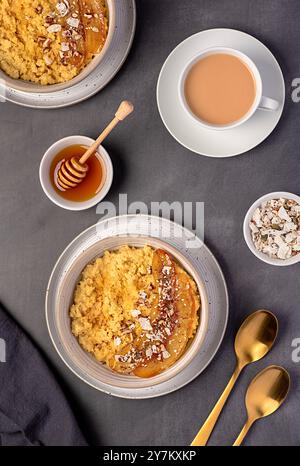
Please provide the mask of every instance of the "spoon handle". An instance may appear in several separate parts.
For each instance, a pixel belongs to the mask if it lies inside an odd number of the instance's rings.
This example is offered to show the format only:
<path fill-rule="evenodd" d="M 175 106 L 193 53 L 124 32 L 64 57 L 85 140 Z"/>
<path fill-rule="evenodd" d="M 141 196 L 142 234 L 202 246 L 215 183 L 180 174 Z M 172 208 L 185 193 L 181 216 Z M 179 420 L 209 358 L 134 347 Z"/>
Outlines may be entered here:
<path fill-rule="evenodd" d="M 116 126 L 120 122 L 124 120 L 134 109 L 132 103 L 128 101 L 122 101 L 116 113 L 114 118 L 103 131 L 96 140 L 82 156 L 79 161 L 82 166 L 87 161 L 89 157 L 95 153 L 99 146 L 110 133 Z"/>
<path fill-rule="evenodd" d="M 224 406 L 241 372 L 242 368 L 238 364 L 232 376 L 222 394 L 208 417 L 196 436 L 190 446 L 205 446 L 212 432 Z"/>
<path fill-rule="evenodd" d="M 240 433 L 234 443 L 233 446 L 240 446 L 242 443 L 244 439 L 252 425 L 254 421 L 248 418 L 248 419 Z"/>

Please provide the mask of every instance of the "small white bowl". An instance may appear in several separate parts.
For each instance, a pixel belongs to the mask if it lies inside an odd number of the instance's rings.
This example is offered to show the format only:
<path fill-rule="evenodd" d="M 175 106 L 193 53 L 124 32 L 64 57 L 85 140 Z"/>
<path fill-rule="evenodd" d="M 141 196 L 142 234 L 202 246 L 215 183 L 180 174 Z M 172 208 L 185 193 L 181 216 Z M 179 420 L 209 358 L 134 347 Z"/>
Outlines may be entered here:
<path fill-rule="evenodd" d="M 46 152 L 41 160 L 39 172 L 40 182 L 45 193 L 50 200 L 58 206 L 68 210 L 78 211 L 87 209 L 92 207 L 99 203 L 107 194 L 111 186 L 113 178 L 113 167 L 109 155 L 102 145 L 99 147 L 97 153 L 95 154 L 105 167 L 105 180 L 101 189 L 95 196 L 88 200 L 80 202 L 71 201 L 64 198 L 57 193 L 53 187 L 50 177 L 50 169 L 52 161 L 57 154 L 66 147 L 74 145 L 83 145 L 88 146 L 92 145 L 95 140 L 85 136 L 69 136 L 54 143 Z"/>
<path fill-rule="evenodd" d="M 263 202 L 268 201 L 272 199 L 277 199 L 282 198 L 295 200 L 300 206 L 300 197 L 294 194 L 287 192 L 274 192 L 265 195 L 260 198 L 252 204 L 245 217 L 243 227 L 243 231 L 245 240 L 249 248 L 254 255 L 264 262 L 271 265 L 280 266 L 287 266 L 295 264 L 300 262 L 300 253 L 288 259 L 277 259 L 271 258 L 266 254 L 261 252 L 256 249 L 252 240 L 251 232 L 249 224 L 256 208 L 260 207 Z"/>

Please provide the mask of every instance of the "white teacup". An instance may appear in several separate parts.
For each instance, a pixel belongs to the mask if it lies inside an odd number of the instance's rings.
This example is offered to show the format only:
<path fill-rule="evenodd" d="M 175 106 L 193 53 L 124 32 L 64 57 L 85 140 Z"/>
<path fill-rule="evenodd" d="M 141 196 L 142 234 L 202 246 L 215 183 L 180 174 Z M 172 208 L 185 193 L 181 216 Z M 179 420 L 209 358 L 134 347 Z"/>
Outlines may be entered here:
<path fill-rule="evenodd" d="M 279 102 L 271 98 L 262 95 L 262 81 L 260 73 L 257 67 L 249 57 L 243 53 L 235 49 L 224 47 L 212 47 L 200 53 L 188 62 L 181 75 L 179 81 L 179 97 L 182 105 L 186 112 L 204 128 L 214 130 L 222 130 L 231 129 L 240 126 L 252 117 L 255 112 L 259 109 L 271 111 L 276 111 L 279 106 Z M 202 120 L 192 112 L 186 100 L 184 88 L 186 78 L 193 65 L 197 63 L 200 60 L 210 55 L 216 54 L 220 53 L 232 55 L 238 58 L 245 63 L 252 73 L 256 86 L 256 94 L 253 103 L 250 108 L 244 116 L 238 120 L 226 125 L 214 125 Z"/>

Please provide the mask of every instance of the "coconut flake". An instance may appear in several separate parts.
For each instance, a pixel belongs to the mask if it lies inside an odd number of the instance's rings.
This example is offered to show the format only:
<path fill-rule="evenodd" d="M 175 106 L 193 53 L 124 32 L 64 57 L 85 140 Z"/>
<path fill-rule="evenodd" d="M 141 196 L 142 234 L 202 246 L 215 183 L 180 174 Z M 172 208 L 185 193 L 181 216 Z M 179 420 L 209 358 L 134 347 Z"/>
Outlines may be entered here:
<path fill-rule="evenodd" d="M 49 66 L 53 63 L 53 59 L 47 55 L 45 55 L 44 58 L 44 60 L 47 66 Z"/>
<path fill-rule="evenodd" d="M 145 354 L 147 358 L 151 358 L 153 353 L 151 348 L 150 347 L 146 349 Z"/>
<path fill-rule="evenodd" d="M 141 316 L 138 320 L 143 330 L 150 331 L 152 330 L 152 327 L 150 322 L 148 318 L 142 317 Z"/>
<path fill-rule="evenodd" d="M 77 28 L 78 28 L 80 22 L 79 19 L 71 17 L 67 19 L 67 24 L 71 27 L 76 29 Z"/>
<path fill-rule="evenodd" d="M 162 353 L 163 359 L 168 359 L 170 357 L 170 353 L 166 350 L 165 349 Z"/>
<path fill-rule="evenodd" d="M 59 24 L 53 24 L 51 25 L 47 28 L 47 31 L 50 33 L 56 33 L 61 31 L 61 25 Z"/>
<path fill-rule="evenodd" d="M 56 5 L 56 9 L 57 9 L 61 17 L 63 17 L 67 15 L 69 11 L 69 9 L 66 3 L 64 2 L 58 2 Z"/>

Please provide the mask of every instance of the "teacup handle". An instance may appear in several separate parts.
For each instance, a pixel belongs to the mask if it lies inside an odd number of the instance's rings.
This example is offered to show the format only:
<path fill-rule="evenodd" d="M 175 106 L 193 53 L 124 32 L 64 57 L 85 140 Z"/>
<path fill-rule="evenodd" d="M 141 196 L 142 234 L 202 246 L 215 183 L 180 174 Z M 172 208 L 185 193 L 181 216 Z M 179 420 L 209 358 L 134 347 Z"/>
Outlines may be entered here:
<path fill-rule="evenodd" d="M 279 102 L 273 99 L 268 97 L 262 96 L 259 106 L 260 109 L 275 111 L 277 110 L 279 106 Z"/>

